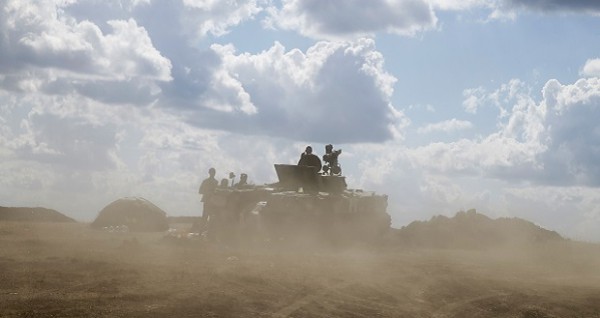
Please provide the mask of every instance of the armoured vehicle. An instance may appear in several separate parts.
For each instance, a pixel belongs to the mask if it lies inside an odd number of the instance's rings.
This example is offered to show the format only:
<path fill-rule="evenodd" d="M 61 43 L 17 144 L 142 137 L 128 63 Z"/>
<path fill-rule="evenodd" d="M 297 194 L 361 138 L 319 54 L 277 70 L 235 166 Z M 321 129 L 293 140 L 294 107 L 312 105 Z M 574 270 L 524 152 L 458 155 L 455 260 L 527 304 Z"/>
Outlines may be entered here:
<path fill-rule="evenodd" d="M 212 198 L 214 204 L 219 207 L 217 236 L 240 235 L 246 239 L 250 238 L 271 241 L 311 240 L 317 242 L 334 242 L 338 243 L 355 242 L 367 242 L 376 240 L 390 228 L 391 220 L 390 215 L 386 212 L 388 196 L 358 189 L 348 189 L 344 176 L 321 174 L 317 172 L 315 167 L 283 164 L 274 164 L 279 182 L 262 186 L 226 187 L 219 187 Z"/>

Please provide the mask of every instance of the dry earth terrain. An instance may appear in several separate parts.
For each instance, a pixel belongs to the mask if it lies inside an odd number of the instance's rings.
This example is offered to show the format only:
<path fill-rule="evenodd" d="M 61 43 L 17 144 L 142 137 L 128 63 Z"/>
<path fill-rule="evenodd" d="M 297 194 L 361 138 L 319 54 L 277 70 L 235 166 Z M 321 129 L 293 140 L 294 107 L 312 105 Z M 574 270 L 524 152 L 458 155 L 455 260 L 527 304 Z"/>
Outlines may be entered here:
<path fill-rule="evenodd" d="M 211 244 L 200 240 L 164 240 L 164 233 L 112 233 L 91 229 L 87 224 L 69 223 L 35 223 L 0 221 L 0 316 L 5 317 L 600 317 L 600 251 L 597 246 L 566 241 L 552 242 L 517 248 L 499 247 L 492 249 L 430 249 L 422 247 L 401 247 L 390 244 L 378 247 L 360 246 L 349 248 L 314 248 L 283 246 L 235 247 Z"/>

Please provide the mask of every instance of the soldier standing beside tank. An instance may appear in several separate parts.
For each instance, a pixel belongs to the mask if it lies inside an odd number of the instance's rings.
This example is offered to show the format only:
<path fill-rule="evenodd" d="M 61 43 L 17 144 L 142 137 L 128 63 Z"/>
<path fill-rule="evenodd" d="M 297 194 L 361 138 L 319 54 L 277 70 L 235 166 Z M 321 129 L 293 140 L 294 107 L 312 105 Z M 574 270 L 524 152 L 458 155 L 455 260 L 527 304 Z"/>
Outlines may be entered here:
<path fill-rule="evenodd" d="M 202 195 L 203 209 L 202 219 L 205 225 L 209 223 L 211 218 L 214 218 L 215 209 L 214 202 L 212 197 L 218 185 L 218 182 L 215 178 L 216 171 L 214 168 L 210 168 L 208 172 L 209 172 L 209 177 L 203 180 L 200 186 L 198 193 Z"/>

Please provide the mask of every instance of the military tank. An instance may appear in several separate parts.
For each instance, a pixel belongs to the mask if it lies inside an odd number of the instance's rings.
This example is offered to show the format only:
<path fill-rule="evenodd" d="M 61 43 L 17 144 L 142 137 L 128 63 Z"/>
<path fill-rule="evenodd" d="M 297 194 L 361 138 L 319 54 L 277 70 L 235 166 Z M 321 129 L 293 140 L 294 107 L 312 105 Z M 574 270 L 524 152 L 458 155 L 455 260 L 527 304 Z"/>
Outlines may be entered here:
<path fill-rule="evenodd" d="M 388 196 L 358 189 L 348 189 L 344 176 L 320 174 L 315 167 L 284 164 L 274 164 L 279 182 L 260 186 L 226 187 L 217 188 L 212 199 L 219 212 L 219 224 L 215 230 L 218 236 L 269 241 L 305 241 L 342 243 L 355 242 L 370 242 L 378 239 L 391 227 L 391 216 L 386 212 Z"/>

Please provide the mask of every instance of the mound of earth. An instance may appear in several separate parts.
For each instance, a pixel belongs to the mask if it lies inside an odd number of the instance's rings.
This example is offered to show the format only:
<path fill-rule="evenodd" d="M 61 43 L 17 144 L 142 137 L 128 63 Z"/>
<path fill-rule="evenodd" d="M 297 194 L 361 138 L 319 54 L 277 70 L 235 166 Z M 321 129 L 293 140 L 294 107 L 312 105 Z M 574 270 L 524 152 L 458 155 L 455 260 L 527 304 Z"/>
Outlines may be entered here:
<path fill-rule="evenodd" d="M 40 222 L 76 222 L 75 220 L 55 210 L 44 208 L 38 207 L 34 208 L 24 207 L 0 207 L 0 221 L 17 221 Z"/>
<path fill-rule="evenodd" d="M 513 245 L 526 245 L 565 240 L 557 232 L 551 231 L 538 226 L 531 222 L 517 218 L 504 218 L 492 219 L 482 214 L 478 213 L 473 209 L 466 212 L 462 211 L 457 213 L 454 217 L 450 218 L 443 216 L 435 216 L 428 221 L 416 221 L 396 231 L 395 235 L 402 244 L 419 247 L 450 248 L 483 248 Z"/>
<path fill-rule="evenodd" d="M 151 232 L 154 231 L 166 231 L 169 227 L 167 217 L 164 211 L 149 201 L 143 198 L 133 197 L 119 199 L 111 203 L 102 209 L 97 217 L 91 225 L 94 228 L 100 229 L 105 227 L 126 226 L 131 231 Z"/>

